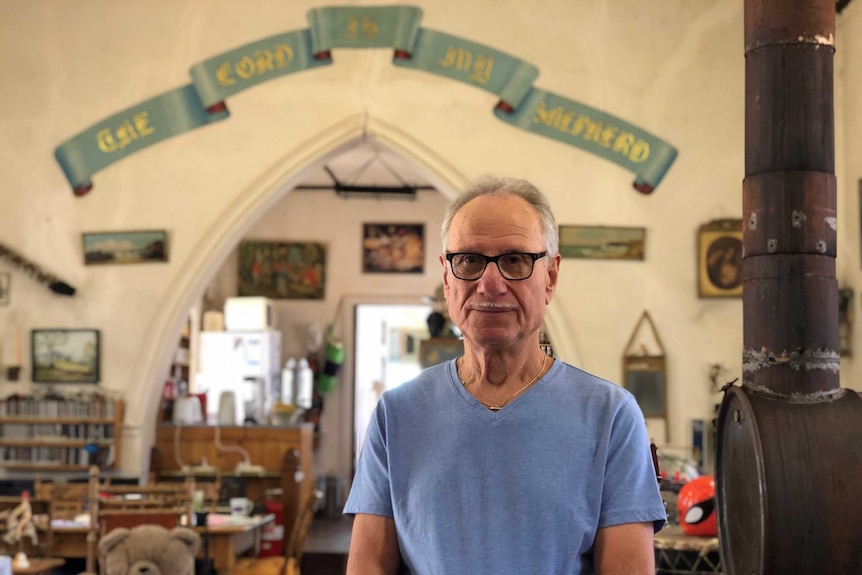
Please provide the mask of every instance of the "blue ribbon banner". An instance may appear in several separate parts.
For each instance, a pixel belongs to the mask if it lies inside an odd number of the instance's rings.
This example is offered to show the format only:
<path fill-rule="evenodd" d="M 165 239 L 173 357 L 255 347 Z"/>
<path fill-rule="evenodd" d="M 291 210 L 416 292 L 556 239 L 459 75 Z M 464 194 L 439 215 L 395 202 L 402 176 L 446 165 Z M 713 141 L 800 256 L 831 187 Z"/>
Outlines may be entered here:
<path fill-rule="evenodd" d="M 494 111 L 495 115 L 502 120 L 525 130 L 580 148 L 611 161 L 635 173 L 634 187 L 644 193 L 650 193 L 658 184 L 677 156 L 677 150 L 665 142 L 643 130 L 593 108 L 543 90 L 532 89 L 518 108 L 511 113 L 503 110 L 498 106 Z"/>
<path fill-rule="evenodd" d="M 422 70 L 482 89 L 500 98 L 493 112 L 501 120 L 519 128 L 588 151 L 636 173 L 634 188 L 648 194 L 657 187 L 677 155 L 676 149 L 655 136 L 620 119 L 561 96 L 531 86 L 539 74 L 535 66 L 490 47 L 436 31 L 420 28 L 421 9 L 411 6 L 380 6 L 372 7 L 322 7 L 308 11 L 309 28 L 264 38 L 206 60 L 190 68 L 192 83 L 156 97 L 111 116 L 61 144 L 54 153 L 76 195 L 84 195 L 92 188 L 91 177 L 95 172 L 139 150 L 180 133 L 229 117 L 225 98 L 272 79 L 332 63 L 332 48 L 393 48 L 395 66 Z"/>

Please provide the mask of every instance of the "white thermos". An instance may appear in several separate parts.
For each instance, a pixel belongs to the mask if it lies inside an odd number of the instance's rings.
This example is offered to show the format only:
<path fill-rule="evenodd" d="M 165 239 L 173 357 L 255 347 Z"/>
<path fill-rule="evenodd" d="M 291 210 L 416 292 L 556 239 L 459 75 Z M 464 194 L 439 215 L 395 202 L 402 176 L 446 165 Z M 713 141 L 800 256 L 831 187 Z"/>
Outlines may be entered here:
<path fill-rule="evenodd" d="M 296 388 L 296 406 L 306 409 L 311 408 L 313 399 L 313 372 L 305 358 L 300 358 L 297 365 L 295 378 Z"/>
<path fill-rule="evenodd" d="M 293 404 L 295 399 L 295 382 L 296 360 L 293 358 L 288 358 L 282 371 L 281 380 L 281 402 L 285 404 Z"/>

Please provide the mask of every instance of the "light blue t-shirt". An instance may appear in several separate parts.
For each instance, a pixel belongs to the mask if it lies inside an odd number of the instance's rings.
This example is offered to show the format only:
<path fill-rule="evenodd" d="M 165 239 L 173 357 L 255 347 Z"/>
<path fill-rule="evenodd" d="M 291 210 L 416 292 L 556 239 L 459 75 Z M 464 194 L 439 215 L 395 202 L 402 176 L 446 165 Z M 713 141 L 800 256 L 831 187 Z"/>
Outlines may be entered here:
<path fill-rule="evenodd" d="M 556 360 L 546 376 L 497 413 L 484 408 L 460 383 L 453 360 L 428 369 L 413 380 L 383 394 L 372 416 L 345 511 L 394 517 L 402 559 L 414 575 L 593 574 L 591 551 L 597 528 L 630 522 L 654 522 L 654 529 L 661 529 L 666 516 L 655 476 L 643 416 L 632 395 L 625 389 Z"/>

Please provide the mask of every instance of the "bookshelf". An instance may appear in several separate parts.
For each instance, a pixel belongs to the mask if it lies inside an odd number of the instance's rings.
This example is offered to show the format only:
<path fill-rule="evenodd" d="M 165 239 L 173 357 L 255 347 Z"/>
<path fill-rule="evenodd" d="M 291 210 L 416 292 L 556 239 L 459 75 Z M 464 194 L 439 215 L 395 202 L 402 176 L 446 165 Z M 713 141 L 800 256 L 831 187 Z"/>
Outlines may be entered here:
<path fill-rule="evenodd" d="M 121 460 L 121 445 L 124 404 L 122 400 L 99 397 L 76 399 L 64 398 L 39 398 L 17 395 L 0 400 L 0 468 L 12 470 L 70 471 L 87 470 L 91 464 L 104 469 L 114 468 Z"/>

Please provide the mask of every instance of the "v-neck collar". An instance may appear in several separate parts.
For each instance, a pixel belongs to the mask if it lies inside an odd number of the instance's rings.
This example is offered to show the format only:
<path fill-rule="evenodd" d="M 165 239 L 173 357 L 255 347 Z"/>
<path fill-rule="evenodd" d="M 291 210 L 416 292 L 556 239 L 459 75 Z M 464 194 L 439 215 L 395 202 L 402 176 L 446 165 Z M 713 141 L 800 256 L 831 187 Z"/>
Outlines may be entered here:
<path fill-rule="evenodd" d="M 457 359 L 450 360 L 448 370 L 450 377 L 450 383 L 465 402 L 468 408 L 475 412 L 485 419 L 492 422 L 501 420 L 505 418 L 509 415 L 518 411 L 518 406 L 525 404 L 521 400 L 527 397 L 546 380 L 551 373 L 555 370 L 556 364 L 556 358 L 551 358 L 551 364 L 547 371 L 527 390 L 499 410 L 495 411 L 489 409 L 478 400 L 463 384 L 458 376 L 457 367 Z"/>

